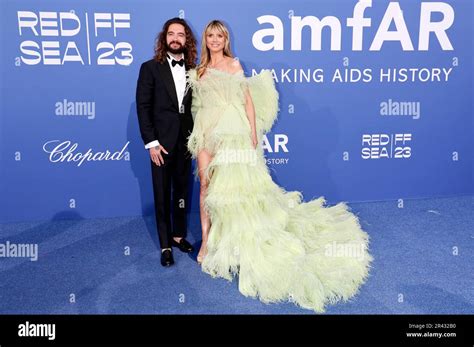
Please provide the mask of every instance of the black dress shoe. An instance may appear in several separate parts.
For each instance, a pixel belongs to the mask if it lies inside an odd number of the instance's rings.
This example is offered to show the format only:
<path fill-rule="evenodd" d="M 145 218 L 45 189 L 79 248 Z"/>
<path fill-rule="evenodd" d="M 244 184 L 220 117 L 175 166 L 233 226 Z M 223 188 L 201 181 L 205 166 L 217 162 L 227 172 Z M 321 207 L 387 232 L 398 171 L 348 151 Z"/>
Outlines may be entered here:
<path fill-rule="evenodd" d="M 184 238 L 180 238 L 182 239 L 178 242 L 173 239 L 172 240 L 172 246 L 177 247 L 183 252 L 188 253 L 193 252 L 194 250 L 193 246 Z"/>
<path fill-rule="evenodd" d="M 170 250 L 166 250 L 162 252 L 161 257 L 161 262 L 162 266 L 170 266 L 174 264 L 174 261 L 172 253 Z"/>

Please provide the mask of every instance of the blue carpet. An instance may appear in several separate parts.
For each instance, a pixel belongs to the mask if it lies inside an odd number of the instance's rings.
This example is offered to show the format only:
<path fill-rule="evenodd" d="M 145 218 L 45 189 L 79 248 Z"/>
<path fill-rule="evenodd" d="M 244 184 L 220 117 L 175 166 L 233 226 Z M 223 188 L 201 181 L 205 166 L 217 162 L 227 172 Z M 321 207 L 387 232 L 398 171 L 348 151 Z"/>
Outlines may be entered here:
<path fill-rule="evenodd" d="M 0 257 L 0 313 L 5 314 L 134 314 L 314 314 L 289 303 L 279 304 L 264 304 L 255 299 L 245 297 L 238 292 L 237 280 L 231 282 L 221 279 L 214 279 L 201 271 L 195 260 L 195 256 L 174 251 L 176 265 L 164 269 L 160 264 L 159 245 L 153 217 L 140 217 L 82 220 L 66 214 L 45 222 L 4 224 L 0 226 L 0 243 L 37 243 L 39 252 L 37 262 L 26 258 Z M 328 306 L 327 314 L 474 314 L 473 268 L 474 218 L 474 196 L 448 198 L 405 200 L 403 208 L 399 208 L 396 201 L 392 201 L 349 204 L 353 212 L 359 216 L 362 227 L 369 233 L 371 240 L 371 252 L 375 258 L 370 278 L 358 295 L 349 302 Z M 188 238 L 198 249 L 200 239 L 199 214 L 191 213 Z"/>

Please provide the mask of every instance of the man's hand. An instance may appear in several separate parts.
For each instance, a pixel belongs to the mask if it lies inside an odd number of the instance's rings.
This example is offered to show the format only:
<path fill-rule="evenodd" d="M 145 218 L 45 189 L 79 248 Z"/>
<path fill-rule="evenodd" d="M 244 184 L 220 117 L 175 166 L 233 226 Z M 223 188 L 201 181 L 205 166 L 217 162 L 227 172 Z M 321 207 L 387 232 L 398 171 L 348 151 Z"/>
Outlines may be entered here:
<path fill-rule="evenodd" d="M 150 148 L 150 151 L 149 149 L 151 160 L 158 166 L 162 166 L 160 165 L 164 164 L 164 160 L 162 156 L 162 152 L 166 153 L 164 154 L 168 154 L 168 153 L 162 145 L 158 145 L 160 146 Z"/>

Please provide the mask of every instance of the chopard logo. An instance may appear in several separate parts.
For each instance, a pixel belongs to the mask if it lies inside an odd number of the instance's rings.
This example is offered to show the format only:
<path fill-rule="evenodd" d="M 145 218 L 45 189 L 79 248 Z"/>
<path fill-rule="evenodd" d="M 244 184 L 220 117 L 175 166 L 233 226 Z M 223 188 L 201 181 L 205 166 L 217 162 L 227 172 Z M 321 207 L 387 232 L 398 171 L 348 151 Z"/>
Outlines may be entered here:
<path fill-rule="evenodd" d="M 76 162 L 78 167 L 82 165 L 86 161 L 113 161 L 124 160 L 129 161 L 129 151 L 126 152 L 129 142 L 129 141 L 123 146 L 121 150 L 114 152 L 107 150 L 94 152 L 91 147 L 85 152 L 75 152 L 79 145 L 70 141 L 50 140 L 43 145 L 43 150 L 47 153 L 49 153 L 49 161 L 53 163 Z"/>

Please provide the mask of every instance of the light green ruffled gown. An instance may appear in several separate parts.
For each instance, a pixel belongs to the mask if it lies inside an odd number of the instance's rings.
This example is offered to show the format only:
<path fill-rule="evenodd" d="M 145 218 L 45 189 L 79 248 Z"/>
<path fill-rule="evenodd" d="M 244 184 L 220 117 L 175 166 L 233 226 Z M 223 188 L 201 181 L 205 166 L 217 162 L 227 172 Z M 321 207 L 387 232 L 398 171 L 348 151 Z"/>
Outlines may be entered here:
<path fill-rule="evenodd" d="M 197 79 L 196 69 L 188 71 L 187 76 L 190 86 L 193 90 L 192 111 L 195 122 L 193 131 L 189 138 L 188 147 L 195 159 L 203 148 L 212 154 L 213 158 L 206 172 L 209 182 L 205 204 L 211 220 L 211 227 L 208 240 L 208 253 L 202 264 L 202 270 L 214 277 L 219 277 L 231 280 L 238 274 L 239 290 L 243 295 L 258 298 L 265 303 L 291 301 L 302 307 L 324 313 L 326 303 L 332 304 L 340 300 L 346 301 L 358 293 L 360 287 L 367 279 L 372 258 L 368 251 L 369 236 L 361 229 L 358 219 L 344 202 L 326 208 L 324 196 L 306 203 L 302 201 L 302 195 L 299 191 L 288 192 L 273 182 L 269 172 L 261 144 L 254 150 L 251 141 L 251 130 L 245 109 L 245 89 L 249 89 L 256 112 L 256 125 L 259 138 L 272 127 L 278 112 L 278 96 L 270 70 L 265 70 L 253 77 L 247 79 L 241 71 L 235 74 L 209 68 L 203 78 Z"/>

